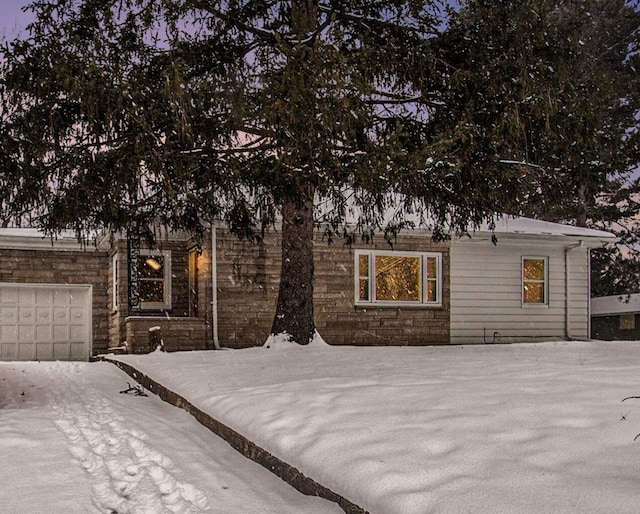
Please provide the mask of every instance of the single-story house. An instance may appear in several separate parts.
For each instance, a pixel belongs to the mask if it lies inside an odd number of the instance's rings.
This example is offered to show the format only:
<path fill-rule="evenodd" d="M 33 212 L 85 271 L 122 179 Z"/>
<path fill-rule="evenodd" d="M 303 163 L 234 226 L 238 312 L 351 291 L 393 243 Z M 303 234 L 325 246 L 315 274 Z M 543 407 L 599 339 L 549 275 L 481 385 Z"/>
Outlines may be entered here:
<path fill-rule="evenodd" d="M 634 293 L 636 294 L 599 297 L 591 298 L 591 313 L 592 335 L 593 339 L 612 340 L 640 340 L 640 293 Z"/>
<path fill-rule="evenodd" d="M 73 234 L 63 234 L 54 241 L 31 229 L 0 229 L 0 360 L 86 359 L 114 348 L 131 352 L 147 352 L 162 343 L 167 351 L 247 347 L 263 344 L 269 335 L 277 296 L 281 254 L 278 230 L 269 232 L 260 246 L 238 239 L 221 226 L 213 226 L 204 240 L 198 243 L 185 234 L 159 233 L 154 247 L 146 248 L 137 240 L 117 234 L 105 234 L 86 246 L 78 243 Z M 383 237 L 349 246 L 339 241 L 328 244 L 319 231 L 314 246 L 315 278 L 315 316 L 318 333 L 330 344 L 371 345 L 405 345 L 489 343 L 590 338 L 589 291 L 589 250 L 616 239 L 611 233 L 521 218 L 502 218 L 493 231 L 482 229 L 450 242 L 434 242 L 428 230 L 404 230 L 390 247 Z"/>

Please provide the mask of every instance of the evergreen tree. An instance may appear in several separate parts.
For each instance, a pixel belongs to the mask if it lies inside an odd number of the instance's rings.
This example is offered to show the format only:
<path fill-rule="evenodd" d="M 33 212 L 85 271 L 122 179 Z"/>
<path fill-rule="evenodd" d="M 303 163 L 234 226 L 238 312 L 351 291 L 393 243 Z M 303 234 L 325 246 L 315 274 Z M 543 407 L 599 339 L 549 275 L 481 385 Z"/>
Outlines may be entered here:
<path fill-rule="evenodd" d="M 346 218 L 354 217 L 363 236 L 382 228 L 390 237 L 408 222 L 404 215 L 416 212 L 428 220 L 437 238 L 491 220 L 496 212 L 518 213 L 523 205 L 556 191 L 562 176 L 545 157 L 544 143 L 533 143 L 531 136 L 559 105 L 547 99 L 563 82 L 549 70 L 546 53 L 560 51 L 545 45 L 552 10 L 547 2 L 469 2 L 462 11 L 441 18 L 437 0 L 39 0 L 31 6 L 36 18 L 26 38 L 6 44 L 0 57 L 0 98 L 4 130 L 0 134 L 2 220 L 15 222 L 31 215 L 31 222 L 47 230 L 144 227 L 155 221 L 201 233 L 204 223 L 222 219 L 238 236 L 260 240 L 261 230 L 280 220 L 283 253 L 280 288 L 272 333 L 287 333 L 296 343 L 307 344 L 313 335 L 313 227 L 322 221 L 328 234 L 347 233 Z M 322 203 L 332 208 L 319 219 L 315 206 Z"/>
<path fill-rule="evenodd" d="M 555 221 L 616 231 L 622 236 L 623 246 L 613 246 L 594 258 L 594 294 L 603 294 L 607 291 L 628 292 L 624 284 L 632 288 L 640 286 L 640 263 L 636 246 L 640 240 L 636 219 L 640 210 L 638 176 L 633 174 L 640 162 L 640 72 L 640 3 L 621 0 L 526 0 L 522 1 L 470 0 L 453 17 L 450 30 L 442 37 L 440 55 L 451 71 L 450 104 L 457 109 L 443 114 L 442 124 L 454 134 L 450 141 L 459 151 L 480 153 L 489 148 L 497 158 L 496 167 L 498 173 L 519 173 L 538 186 L 532 195 L 529 189 L 515 213 Z M 614 280 L 616 274 L 626 279 Z"/>
<path fill-rule="evenodd" d="M 72 226 L 80 231 L 93 227 L 124 228 L 149 225 L 153 221 L 198 232 L 206 221 L 223 220 L 240 236 L 259 239 L 261 228 L 282 220 L 282 273 L 272 333 L 287 333 L 296 343 L 307 344 L 313 336 L 313 258 L 314 202 L 325 200 L 334 207 L 326 216 L 329 231 L 338 231 L 349 205 L 354 207 L 363 232 L 378 226 L 396 191 L 403 194 L 404 206 L 427 207 L 441 226 L 446 219 L 459 226 L 491 216 L 495 208 L 467 206 L 459 213 L 454 206 L 468 203 L 464 184 L 448 166 L 426 164 L 425 127 L 438 97 L 429 89 L 433 65 L 429 45 L 440 24 L 435 1 L 391 0 L 320 1 L 316 0 L 39 0 L 30 6 L 36 17 L 27 37 L 6 45 L 1 56 L 0 93 L 4 129 L 0 135 L 3 166 L 0 188 L 3 192 L 2 217 L 6 222 L 31 213 L 31 223 L 50 231 Z"/>

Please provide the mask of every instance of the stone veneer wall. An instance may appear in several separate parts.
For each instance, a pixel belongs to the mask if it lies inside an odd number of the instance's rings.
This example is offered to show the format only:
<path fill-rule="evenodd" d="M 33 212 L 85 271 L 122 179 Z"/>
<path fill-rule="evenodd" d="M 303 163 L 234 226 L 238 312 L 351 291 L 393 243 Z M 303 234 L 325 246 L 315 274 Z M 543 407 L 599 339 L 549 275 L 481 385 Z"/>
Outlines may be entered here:
<path fill-rule="evenodd" d="M 171 309 L 167 311 L 162 310 L 152 311 L 143 310 L 136 313 L 134 318 L 130 317 L 128 312 L 127 263 L 127 240 L 114 241 L 109 256 L 109 310 L 110 314 L 109 329 L 110 346 L 120 346 L 125 340 L 132 347 L 132 351 L 139 353 L 148 349 L 148 328 L 155 326 L 162 326 L 162 337 L 168 351 L 179 350 L 203 349 L 212 347 L 211 321 L 211 240 L 208 236 L 202 244 L 198 260 L 198 318 L 189 318 L 189 250 L 193 245 L 187 241 L 157 241 L 156 250 L 171 250 Z M 113 256 L 116 252 L 118 256 L 118 309 L 113 311 Z"/>
<path fill-rule="evenodd" d="M 382 345 L 408 345 L 445 344 L 449 342 L 449 251 L 447 243 L 435 243 L 425 234 L 401 235 L 396 239 L 393 249 L 400 251 L 429 251 L 442 252 L 443 302 L 442 307 L 356 307 L 354 300 L 354 250 L 358 248 L 388 250 L 389 246 L 381 236 L 371 244 L 355 244 L 348 248 L 339 240 L 330 245 L 317 234 L 314 251 L 315 271 L 314 304 L 316 326 L 322 337 L 331 344 Z M 268 234 L 262 246 L 241 241 L 222 229 L 217 229 L 217 244 L 218 318 L 220 341 L 223 346 L 238 348 L 263 344 L 270 332 L 278 289 L 281 251 L 277 233 Z"/>
<path fill-rule="evenodd" d="M 109 275 L 108 280 L 109 310 L 110 314 L 109 327 L 110 346 L 117 346 L 128 340 L 126 321 L 130 314 L 128 310 L 127 245 L 126 239 L 113 242 L 109 255 Z M 168 310 L 142 310 L 134 314 L 146 318 L 159 317 L 157 318 L 175 317 L 180 318 L 187 317 L 189 313 L 188 250 L 187 241 L 165 241 L 159 240 L 155 249 L 171 251 L 171 289 L 172 307 Z M 118 256 L 118 309 L 114 311 L 112 307 L 113 303 L 113 256 L 116 252 Z M 149 326 L 153 326 L 155 322 L 151 320 Z M 200 295 L 205 295 L 200 287 Z M 207 266 L 203 259 L 203 267 Z"/>
<path fill-rule="evenodd" d="M 109 330 L 108 317 L 110 309 L 108 290 L 109 277 L 108 272 L 110 266 L 107 253 L 96 251 L 90 247 L 85 251 L 53 250 L 18 250 L 0 249 L 0 281 L 16 283 L 93 285 L 92 312 L 93 346 L 92 352 L 94 355 L 106 352 L 109 342 Z"/>
<path fill-rule="evenodd" d="M 204 319 L 196 318 L 179 318 L 137 317 L 128 317 L 125 322 L 126 338 L 131 353 L 147 353 L 156 349 L 161 340 L 166 352 L 202 350 L 209 348 L 207 327 Z"/>

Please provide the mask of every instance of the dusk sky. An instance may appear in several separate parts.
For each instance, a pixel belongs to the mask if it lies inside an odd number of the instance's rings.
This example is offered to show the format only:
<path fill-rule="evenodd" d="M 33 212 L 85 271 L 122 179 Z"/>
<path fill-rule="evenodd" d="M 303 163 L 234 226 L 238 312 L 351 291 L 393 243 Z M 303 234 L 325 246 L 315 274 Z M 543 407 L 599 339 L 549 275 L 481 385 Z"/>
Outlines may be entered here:
<path fill-rule="evenodd" d="M 8 39 L 12 39 L 18 35 L 24 29 L 31 19 L 31 14 L 22 12 L 22 7 L 30 4 L 32 0 L 0 0 L 0 42 Z M 640 169 L 634 172 L 634 176 L 640 177 Z"/>
<path fill-rule="evenodd" d="M 22 30 L 23 30 L 30 20 L 29 14 L 22 12 L 21 8 L 30 3 L 30 0 L 0 0 L 0 40 L 7 39 L 11 39 L 17 35 Z"/>

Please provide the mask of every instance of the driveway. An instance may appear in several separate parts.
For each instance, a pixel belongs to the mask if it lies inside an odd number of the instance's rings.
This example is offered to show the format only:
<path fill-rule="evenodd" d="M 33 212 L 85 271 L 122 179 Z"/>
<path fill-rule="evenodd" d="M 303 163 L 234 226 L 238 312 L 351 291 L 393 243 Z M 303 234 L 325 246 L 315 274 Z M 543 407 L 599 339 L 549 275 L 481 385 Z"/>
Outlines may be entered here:
<path fill-rule="evenodd" d="M 183 411 L 168 405 L 152 395 L 121 394 L 130 379 L 114 366 L 106 363 L 42 362 L 0 363 L 0 502 L 3 513 L 83 513 L 99 512 L 112 514 L 213 513 L 341 513 L 339 507 L 327 501 L 302 495 L 263 468 L 241 456 Z"/>

